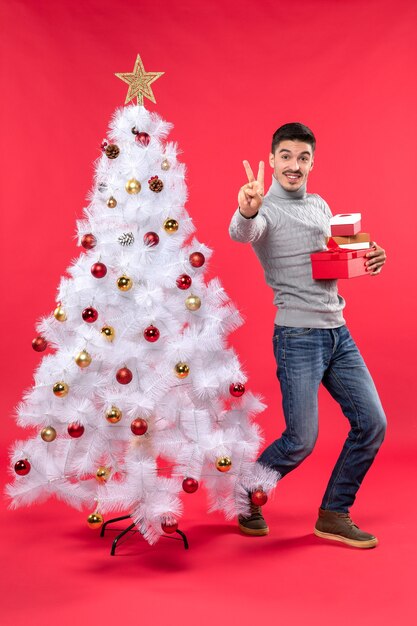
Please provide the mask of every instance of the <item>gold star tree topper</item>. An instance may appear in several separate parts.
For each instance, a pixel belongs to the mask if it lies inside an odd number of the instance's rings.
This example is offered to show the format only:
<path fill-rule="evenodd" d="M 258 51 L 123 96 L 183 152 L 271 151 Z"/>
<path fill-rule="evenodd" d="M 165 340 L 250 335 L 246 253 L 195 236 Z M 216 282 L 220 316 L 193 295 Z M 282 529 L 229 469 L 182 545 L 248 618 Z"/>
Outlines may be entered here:
<path fill-rule="evenodd" d="M 152 89 L 151 84 L 164 74 L 164 72 L 146 72 L 143 65 L 140 55 L 138 53 L 133 72 L 129 73 L 116 73 L 115 75 L 129 85 L 128 93 L 126 97 L 125 104 L 137 97 L 137 105 L 143 105 L 143 98 L 145 97 L 149 99 L 155 104 L 156 102 Z"/>

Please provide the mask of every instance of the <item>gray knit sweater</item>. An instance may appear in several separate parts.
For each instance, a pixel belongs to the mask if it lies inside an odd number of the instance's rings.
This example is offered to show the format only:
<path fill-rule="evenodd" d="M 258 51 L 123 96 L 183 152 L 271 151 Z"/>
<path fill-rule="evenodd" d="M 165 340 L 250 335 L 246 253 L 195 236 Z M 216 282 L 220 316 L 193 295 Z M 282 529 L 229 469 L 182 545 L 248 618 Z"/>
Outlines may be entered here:
<path fill-rule="evenodd" d="M 253 219 L 244 218 L 238 210 L 233 214 L 229 230 L 232 239 L 241 242 L 250 242 L 263 267 L 267 284 L 274 290 L 274 303 L 278 308 L 275 323 L 279 325 L 298 327 L 325 328 L 334 328 L 345 324 L 342 311 L 345 305 L 344 299 L 337 293 L 337 280 L 312 280 L 310 253 L 326 249 L 326 238 L 330 233 L 329 221 L 332 214 L 326 202 L 318 194 L 307 194 L 304 186 L 298 191 L 287 193 L 273 176 L 272 184 L 264 200 L 258 215 Z"/>

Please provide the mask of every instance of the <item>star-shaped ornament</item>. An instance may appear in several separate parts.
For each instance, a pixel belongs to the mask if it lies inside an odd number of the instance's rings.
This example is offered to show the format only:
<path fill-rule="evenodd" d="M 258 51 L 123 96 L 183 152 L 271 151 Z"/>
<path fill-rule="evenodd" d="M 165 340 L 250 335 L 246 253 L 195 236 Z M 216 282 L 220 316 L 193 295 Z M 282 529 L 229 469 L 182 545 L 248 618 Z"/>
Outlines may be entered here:
<path fill-rule="evenodd" d="M 127 96 L 125 102 L 125 104 L 137 97 L 137 105 L 143 105 L 143 97 L 150 99 L 154 104 L 156 101 L 151 86 L 152 83 L 165 73 L 163 72 L 146 72 L 143 65 L 140 55 L 138 53 L 133 72 L 131 73 L 116 73 L 115 75 L 129 85 Z"/>

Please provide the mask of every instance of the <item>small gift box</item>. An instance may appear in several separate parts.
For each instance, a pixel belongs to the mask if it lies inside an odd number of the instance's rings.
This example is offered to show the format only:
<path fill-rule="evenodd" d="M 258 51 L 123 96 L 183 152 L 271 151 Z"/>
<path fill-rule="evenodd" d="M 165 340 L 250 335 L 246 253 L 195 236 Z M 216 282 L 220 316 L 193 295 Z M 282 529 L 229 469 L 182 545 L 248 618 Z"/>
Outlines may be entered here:
<path fill-rule="evenodd" d="M 371 247 L 370 242 L 359 242 L 361 243 L 341 244 L 339 246 L 340 248 L 345 249 L 353 250 L 364 249 L 368 249 Z"/>
<path fill-rule="evenodd" d="M 350 236 L 355 235 L 360 232 L 361 228 L 361 213 L 351 213 L 349 214 L 340 214 L 333 216 L 330 220 L 331 236 Z"/>
<path fill-rule="evenodd" d="M 365 256 L 369 251 L 369 247 L 357 250 L 351 250 L 340 248 L 332 238 L 328 243 L 328 250 L 311 254 L 312 272 L 312 277 L 317 280 L 326 279 L 351 278 L 368 274 L 365 264 L 366 260 Z"/>
<path fill-rule="evenodd" d="M 371 241 L 371 237 L 369 233 L 360 232 L 355 235 L 349 236 L 339 236 L 327 237 L 326 243 L 328 243 L 331 238 L 341 247 L 352 244 L 362 244 Z"/>

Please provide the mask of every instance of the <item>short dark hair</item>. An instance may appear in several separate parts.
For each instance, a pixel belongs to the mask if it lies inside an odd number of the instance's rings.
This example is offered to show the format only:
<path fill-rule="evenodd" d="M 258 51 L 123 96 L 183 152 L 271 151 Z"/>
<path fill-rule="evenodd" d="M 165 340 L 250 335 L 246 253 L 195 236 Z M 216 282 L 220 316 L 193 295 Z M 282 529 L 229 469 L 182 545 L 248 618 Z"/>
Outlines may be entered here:
<path fill-rule="evenodd" d="M 281 141 L 288 140 L 298 140 L 309 144 L 312 148 L 313 154 L 316 146 L 316 139 L 311 129 L 299 122 L 294 122 L 292 123 L 288 123 L 278 128 L 273 135 L 271 151 L 273 155 L 277 146 Z"/>

